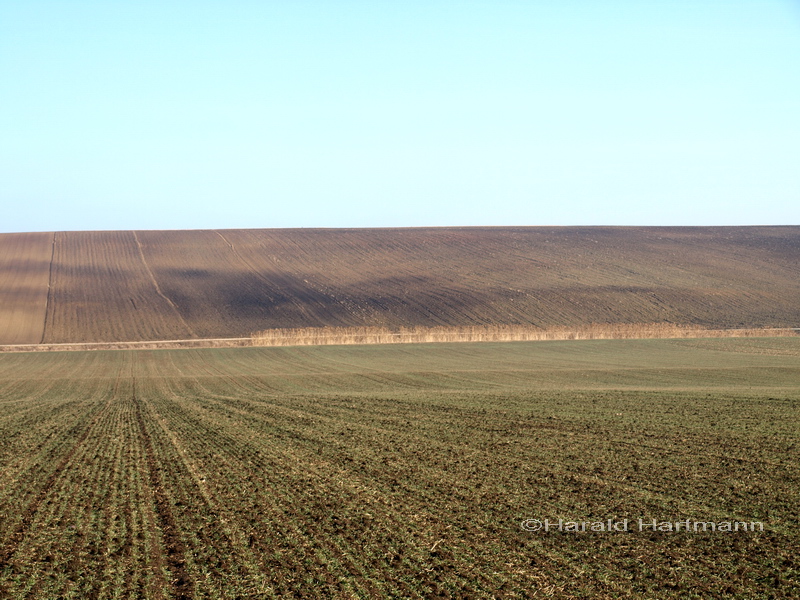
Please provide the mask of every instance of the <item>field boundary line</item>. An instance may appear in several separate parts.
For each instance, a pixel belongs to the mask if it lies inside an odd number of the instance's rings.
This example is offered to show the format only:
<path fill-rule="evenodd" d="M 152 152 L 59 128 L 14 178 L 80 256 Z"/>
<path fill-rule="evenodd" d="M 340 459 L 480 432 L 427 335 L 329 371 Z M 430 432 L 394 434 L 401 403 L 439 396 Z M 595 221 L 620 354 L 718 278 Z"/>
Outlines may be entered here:
<path fill-rule="evenodd" d="M 54 231 L 51 250 L 51 257 L 49 265 L 49 270 L 46 301 L 44 312 L 44 317 L 41 340 L 40 343 L 45 344 L 48 311 L 51 303 L 53 267 L 57 233 Z"/>
<path fill-rule="evenodd" d="M 138 250 L 141 260 L 158 295 L 162 297 L 174 310 L 178 318 L 187 330 L 191 336 L 196 337 L 196 334 L 181 315 L 177 307 L 173 301 L 163 293 L 144 255 L 143 249 L 136 230 L 132 231 Z"/>
<path fill-rule="evenodd" d="M 633 339 L 738 338 L 794 336 L 800 334 L 800 328 L 753 328 L 707 329 L 696 326 L 655 323 L 625 324 L 611 324 L 592 323 L 576 328 L 563 327 L 547 329 L 526 325 L 444 326 L 390 329 L 385 327 L 316 327 L 271 329 L 251 333 L 254 346 L 354 345 L 372 344 L 490 342 L 550 341 Z"/>
<path fill-rule="evenodd" d="M 322 335 L 277 335 L 260 339 L 258 333 L 248 337 L 216 338 L 197 338 L 154 340 L 87 342 L 69 342 L 30 344 L 14 344 L 0 345 L 0 353 L 99 350 L 209 348 L 250 347 L 287 347 L 353 345 L 423 344 L 438 343 L 493 343 L 528 342 L 668 339 L 682 340 L 693 339 L 748 339 L 790 337 L 800 337 L 800 328 L 753 328 L 712 330 L 694 329 L 682 331 L 680 335 L 669 334 L 659 335 L 592 335 L 580 330 L 541 330 L 536 333 L 509 334 L 495 338 L 493 332 L 483 336 L 468 331 L 462 332 L 454 331 L 443 335 L 441 339 L 423 332 L 414 333 L 392 332 Z M 288 332 L 293 330 L 276 329 L 269 332 Z"/>

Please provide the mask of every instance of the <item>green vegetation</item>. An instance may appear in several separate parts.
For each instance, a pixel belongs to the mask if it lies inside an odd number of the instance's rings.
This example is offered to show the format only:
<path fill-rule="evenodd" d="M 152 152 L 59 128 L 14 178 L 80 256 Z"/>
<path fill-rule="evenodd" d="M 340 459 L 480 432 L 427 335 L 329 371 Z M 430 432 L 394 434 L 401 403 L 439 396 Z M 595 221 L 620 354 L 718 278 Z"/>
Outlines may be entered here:
<path fill-rule="evenodd" d="M 0 355 L 0 598 L 531 598 L 800 598 L 800 338 L 746 338 L 736 339 L 624 340 L 26 353 Z M 763 523 L 763 532 L 640 532 L 632 525 L 638 520 Z M 524 519 L 632 522 L 627 532 L 524 531 Z"/>

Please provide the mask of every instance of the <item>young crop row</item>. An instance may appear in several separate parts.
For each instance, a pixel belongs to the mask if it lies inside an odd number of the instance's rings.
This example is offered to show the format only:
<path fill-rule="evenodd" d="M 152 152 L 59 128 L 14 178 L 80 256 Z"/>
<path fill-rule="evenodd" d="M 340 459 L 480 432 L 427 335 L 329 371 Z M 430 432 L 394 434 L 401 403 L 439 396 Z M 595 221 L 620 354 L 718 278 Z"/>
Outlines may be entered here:
<path fill-rule="evenodd" d="M 71 598 L 104 597 L 143 597 L 166 586 L 152 565 L 153 550 L 160 542 L 153 537 L 152 518 L 141 472 L 140 447 L 131 426 L 130 411 L 124 399 L 130 391 L 129 381 L 95 379 L 71 394 L 86 397 L 83 413 L 72 424 L 68 421 L 52 436 L 56 439 L 46 453 L 38 455 L 24 479 L 19 478 L 10 489 L 29 493 L 9 496 L 2 515 L 8 516 L 0 583 L 6 597 Z"/>
<path fill-rule="evenodd" d="M 560 359 L 572 378 L 596 369 L 598 349 L 526 345 L 492 351 L 487 346 L 379 348 L 264 349 L 63 354 L 61 371 L 45 356 L 37 380 L 31 357 L 11 357 L 0 369 L 0 420 L 4 485 L 0 493 L 0 596 L 11 598 L 427 598 L 526 597 L 789 598 L 798 596 L 800 472 L 797 459 L 800 378 L 786 366 L 794 357 L 757 355 L 751 362 L 782 378 L 750 389 L 665 387 L 657 369 L 615 343 L 603 345 L 604 364 L 628 380 L 631 364 L 651 380 L 648 389 L 617 389 L 590 382 L 568 390 L 542 387 L 536 364 L 555 370 Z M 606 534 L 524 531 L 523 519 L 630 519 L 657 518 L 762 521 L 766 530 L 744 535 L 632 532 Z M 699 381 L 697 371 L 738 365 L 735 352 L 709 351 L 651 342 L 652 360 Z M 794 339 L 738 346 L 799 351 Z"/>

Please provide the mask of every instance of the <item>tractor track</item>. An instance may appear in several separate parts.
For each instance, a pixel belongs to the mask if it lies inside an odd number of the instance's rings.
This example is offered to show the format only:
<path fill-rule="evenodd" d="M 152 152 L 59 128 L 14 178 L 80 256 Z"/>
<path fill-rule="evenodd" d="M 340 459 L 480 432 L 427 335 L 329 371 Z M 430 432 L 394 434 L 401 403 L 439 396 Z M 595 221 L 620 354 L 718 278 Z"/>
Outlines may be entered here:
<path fill-rule="evenodd" d="M 169 500 L 164 491 L 158 464 L 151 437 L 146 428 L 143 412 L 143 403 L 136 393 L 136 379 L 133 378 L 132 399 L 135 407 L 136 417 L 145 451 L 149 481 L 153 494 L 154 503 L 160 527 L 162 531 L 167 566 L 172 576 L 170 583 L 174 597 L 179 600 L 191 600 L 193 596 L 194 584 L 186 568 L 185 553 L 185 548 L 179 532 L 179 528 L 171 509 Z"/>

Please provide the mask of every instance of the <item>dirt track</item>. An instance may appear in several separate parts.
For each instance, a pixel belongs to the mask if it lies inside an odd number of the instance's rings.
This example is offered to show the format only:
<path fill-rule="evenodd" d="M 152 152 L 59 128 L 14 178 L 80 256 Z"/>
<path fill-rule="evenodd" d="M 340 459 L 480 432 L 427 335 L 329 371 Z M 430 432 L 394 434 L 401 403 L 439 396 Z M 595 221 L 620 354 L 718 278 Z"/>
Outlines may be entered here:
<path fill-rule="evenodd" d="M 480 328 L 445 328 L 419 329 L 416 334 L 391 333 L 387 335 L 367 329 L 368 333 L 352 335 L 346 333 L 342 334 L 341 329 L 313 328 L 303 330 L 307 335 L 298 335 L 291 330 L 269 330 L 248 338 L 226 338 L 136 341 L 132 342 L 0 345 L 0 352 L 31 352 L 109 350 L 150 350 L 159 349 L 299 346 L 412 343 L 454 343 L 571 340 L 607 339 L 731 338 L 750 337 L 788 337 L 800 335 L 800 328 L 744 329 L 712 330 L 704 329 L 634 326 L 629 328 L 623 327 L 616 333 L 605 328 L 586 328 L 582 330 L 546 330 L 536 331 L 524 328 L 510 328 L 502 334 L 492 333 L 491 327 L 483 334 L 467 330 Z"/>

